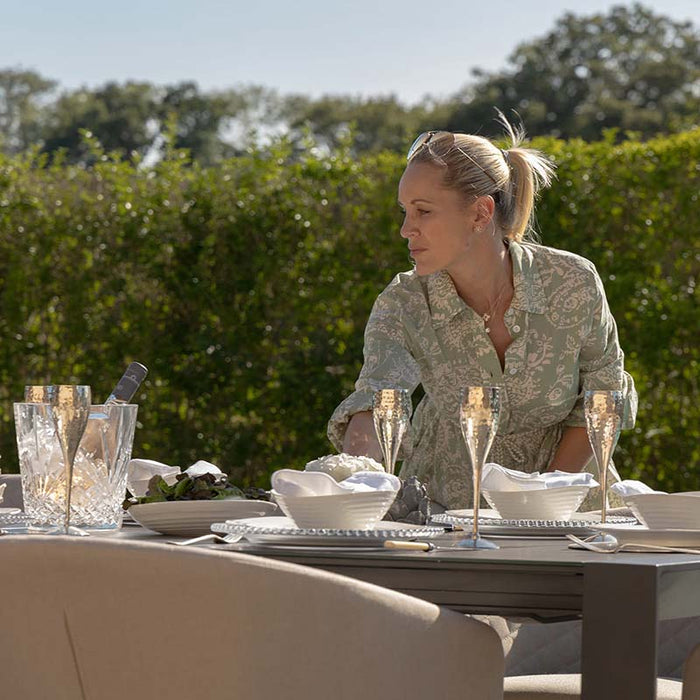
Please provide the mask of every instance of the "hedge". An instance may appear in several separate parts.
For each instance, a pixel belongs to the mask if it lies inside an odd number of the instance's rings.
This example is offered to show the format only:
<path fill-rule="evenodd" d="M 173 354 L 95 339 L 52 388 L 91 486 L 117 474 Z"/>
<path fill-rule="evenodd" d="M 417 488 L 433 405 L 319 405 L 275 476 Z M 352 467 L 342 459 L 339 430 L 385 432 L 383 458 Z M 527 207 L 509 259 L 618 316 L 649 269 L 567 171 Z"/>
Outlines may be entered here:
<path fill-rule="evenodd" d="M 351 389 L 361 363 L 363 329 L 374 298 L 398 271 L 411 267 L 398 232 L 401 215 L 396 202 L 396 187 L 405 162 L 390 152 L 354 159 L 346 149 L 324 154 L 311 146 L 300 155 L 281 142 L 205 170 L 176 150 L 155 166 L 125 162 L 92 144 L 94 160 L 88 167 L 45 162 L 35 154 L 0 158 L 0 331 L 0 467 L 6 472 L 17 471 L 12 402 L 21 399 L 24 384 L 71 382 L 89 383 L 97 400 L 106 396 L 128 361 L 139 360 L 150 368 L 150 376 L 137 397 L 141 410 L 133 454 L 185 466 L 201 458 L 217 463 L 243 485 L 269 485 L 269 472 L 285 466 L 301 467 L 307 460 L 330 451 L 324 428 L 332 409 Z M 541 242 L 581 253 L 594 261 L 601 273 L 641 400 L 637 428 L 622 436 L 615 460 L 624 476 L 671 490 L 700 489 L 698 354 L 698 316 L 695 288 L 700 258 L 697 221 L 700 159 L 700 130 L 645 142 L 535 141 L 558 163 L 558 180 L 537 207 Z"/>

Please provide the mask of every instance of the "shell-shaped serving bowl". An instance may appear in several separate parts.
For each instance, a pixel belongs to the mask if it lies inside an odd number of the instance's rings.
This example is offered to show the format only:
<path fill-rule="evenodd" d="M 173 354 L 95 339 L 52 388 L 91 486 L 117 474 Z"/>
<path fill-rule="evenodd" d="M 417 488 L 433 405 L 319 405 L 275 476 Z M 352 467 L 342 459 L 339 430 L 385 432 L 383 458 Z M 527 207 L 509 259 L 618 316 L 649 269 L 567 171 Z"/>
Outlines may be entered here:
<path fill-rule="evenodd" d="M 396 491 L 374 491 L 322 496 L 293 496 L 285 495 L 272 491 L 274 499 L 284 513 L 300 528 L 310 529 L 314 528 L 355 529 L 359 530 L 373 528 L 386 514 L 396 497 Z"/>
<path fill-rule="evenodd" d="M 700 529 L 700 492 L 687 493 L 663 494 L 657 493 L 632 495 L 625 497 L 624 501 L 631 509 L 634 515 L 645 525 L 650 529 L 670 529 L 689 530 Z"/>
<path fill-rule="evenodd" d="M 588 494 L 590 487 L 577 485 L 557 488 L 515 491 L 482 491 L 483 495 L 491 507 L 496 510 L 502 519 L 513 520 L 531 519 L 536 520 L 569 520 Z"/>

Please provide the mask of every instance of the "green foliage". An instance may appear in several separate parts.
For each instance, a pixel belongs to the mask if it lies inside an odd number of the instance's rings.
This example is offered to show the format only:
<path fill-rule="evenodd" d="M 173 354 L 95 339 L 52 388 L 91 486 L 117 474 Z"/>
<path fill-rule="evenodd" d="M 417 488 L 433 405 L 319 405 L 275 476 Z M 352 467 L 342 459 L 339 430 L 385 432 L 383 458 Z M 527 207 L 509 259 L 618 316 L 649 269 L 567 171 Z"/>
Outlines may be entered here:
<path fill-rule="evenodd" d="M 147 364 L 150 375 L 136 398 L 140 407 L 134 454 L 186 467 L 198 459 L 215 462 L 239 485 L 267 485 L 270 471 L 287 466 L 297 467 L 329 450 L 324 427 L 333 407 L 351 390 L 360 366 L 364 325 L 375 297 L 397 272 L 411 267 L 398 230 L 397 185 L 405 160 L 388 152 L 351 159 L 347 145 L 329 153 L 310 144 L 301 156 L 285 141 L 265 150 L 253 150 L 211 169 L 190 162 L 183 151 L 169 148 L 163 161 L 149 169 L 104 153 L 88 140 L 90 167 L 29 155 L 0 158 L 0 452 L 4 471 L 17 471 L 12 401 L 21 399 L 24 384 L 71 382 L 90 383 L 96 398 L 105 397 L 130 360 Z M 559 163 L 559 180 L 538 208 L 543 243 L 585 254 L 599 265 L 641 399 L 638 429 L 622 438 L 617 461 L 623 473 L 671 489 L 700 489 L 697 310 L 694 292 L 700 258 L 696 228 L 700 130 L 668 138 L 621 143 L 546 140 L 536 143 Z"/>
<path fill-rule="evenodd" d="M 614 6 L 605 14 L 582 16 L 566 13 L 546 35 L 518 46 L 509 58 L 509 69 L 493 73 L 476 70 L 476 83 L 468 85 L 460 101 L 455 101 L 446 129 L 474 133 L 481 124 L 488 130 L 493 124 L 493 104 L 504 110 L 514 109 L 522 116 L 531 135 L 553 135 L 561 138 L 582 137 L 588 140 L 599 139 L 605 129 L 635 130 L 646 137 L 680 130 L 698 124 L 700 65 L 700 32 L 689 22 L 676 22 L 636 3 L 632 7 Z"/>
<path fill-rule="evenodd" d="M 82 162 L 87 156 L 81 131 L 93 132 L 107 150 L 118 150 L 127 156 L 145 155 L 153 144 L 155 132 L 149 121 L 153 119 L 156 101 L 156 89 L 148 83 L 127 82 L 122 86 L 112 81 L 94 90 L 83 88 L 61 95 L 50 110 L 42 134 L 44 152 L 53 154 L 64 150 L 67 161 Z"/>
<path fill-rule="evenodd" d="M 12 68 L 0 70 L 0 150 L 6 153 L 14 154 L 27 150 L 40 139 L 42 134 L 41 101 L 56 88 L 56 83 L 41 76 L 35 72 Z"/>
<path fill-rule="evenodd" d="M 137 160 L 158 158 L 162 142 L 170 139 L 178 148 L 187 148 L 194 160 L 207 167 L 244 152 L 251 142 L 261 143 L 271 134 L 286 133 L 298 149 L 310 132 L 323 148 L 335 149 L 350 136 L 354 154 L 390 150 L 401 153 L 422 130 L 437 129 L 490 134 L 497 127 L 493 105 L 509 114 L 512 109 L 521 115 L 531 134 L 599 140 L 606 129 L 616 128 L 620 137 L 632 129 L 647 138 L 660 133 L 674 133 L 699 125 L 700 33 L 690 22 L 677 22 L 640 5 L 610 7 L 608 14 L 576 15 L 566 12 L 546 34 L 516 47 L 503 70 L 490 73 L 476 67 L 471 81 L 447 98 L 427 97 L 408 107 L 394 95 L 362 97 L 347 95 L 280 95 L 276 90 L 259 86 L 240 86 L 219 92 L 201 91 L 193 81 L 161 86 L 141 82 L 109 83 L 97 87 L 68 90 L 55 97 L 56 84 L 31 71 L 12 69 L 0 70 L 0 151 L 13 154 L 37 145 L 52 156 L 63 149 L 66 162 L 86 162 L 81 131 L 91 131 L 107 149 Z"/>

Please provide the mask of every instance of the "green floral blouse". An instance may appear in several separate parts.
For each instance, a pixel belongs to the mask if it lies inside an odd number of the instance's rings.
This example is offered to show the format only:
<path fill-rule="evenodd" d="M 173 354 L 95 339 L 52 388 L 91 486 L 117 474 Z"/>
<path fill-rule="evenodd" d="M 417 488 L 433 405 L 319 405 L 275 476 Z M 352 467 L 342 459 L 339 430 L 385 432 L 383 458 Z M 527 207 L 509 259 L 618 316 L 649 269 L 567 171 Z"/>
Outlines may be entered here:
<path fill-rule="evenodd" d="M 413 392 L 421 383 L 425 393 L 414 414 L 411 428 L 404 437 L 401 476 L 415 475 L 428 486 L 431 498 L 448 508 L 471 507 L 471 470 L 457 415 L 462 392 L 465 386 L 487 384 L 501 387 L 502 402 L 499 428 L 488 459 L 526 472 L 545 470 L 551 461 L 566 426 L 585 426 L 582 392 L 587 389 L 623 389 L 626 397 L 625 429 L 634 426 L 637 403 L 633 380 L 623 369 L 624 356 L 618 342 L 616 325 L 609 309 L 601 279 L 591 262 L 575 254 L 533 244 L 511 242 L 509 246 L 513 270 L 514 296 L 503 320 L 513 340 L 506 352 L 504 370 L 484 326 L 483 321 L 458 295 L 450 277 L 444 270 L 422 278 L 413 271 L 399 274 L 377 298 L 365 331 L 364 363 L 354 392 L 337 407 L 329 421 L 328 436 L 339 450 L 351 415 L 371 409 L 373 392 L 381 388 L 403 388 Z"/>

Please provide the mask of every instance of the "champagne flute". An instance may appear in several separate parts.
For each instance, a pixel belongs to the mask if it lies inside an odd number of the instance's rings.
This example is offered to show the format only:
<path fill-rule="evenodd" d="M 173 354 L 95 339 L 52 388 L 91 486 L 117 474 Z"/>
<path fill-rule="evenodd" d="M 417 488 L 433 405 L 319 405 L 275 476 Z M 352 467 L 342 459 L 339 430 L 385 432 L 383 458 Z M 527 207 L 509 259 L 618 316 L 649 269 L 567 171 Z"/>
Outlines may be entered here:
<path fill-rule="evenodd" d="M 24 399 L 25 403 L 51 403 L 51 397 L 54 391 L 54 385 L 26 385 L 24 391 Z"/>
<path fill-rule="evenodd" d="M 50 413 L 56 429 L 56 435 L 62 451 L 65 472 L 66 486 L 65 521 L 63 529 L 58 528 L 52 533 L 81 535 L 88 534 L 77 528 L 70 528 L 71 493 L 74 462 L 77 450 L 89 419 L 91 400 L 91 391 L 89 386 L 81 385 L 56 385 L 50 397 Z"/>
<path fill-rule="evenodd" d="M 624 401 L 623 392 L 618 390 L 587 390 L 584 394 L 584 411 L 588 436 L 598 468 L 602 498 L 601 509 L 601 522 L 606 523 L 608 472 L 610 461 L 618 440 L 624 413 Z M 601 534 L 599 541 L 612 538 Z"/>
<path fill-rule="evenodd" d="M 409 392 L 401 389 L 383 389 L 376 392 L 373 397 L 373 419 L 376 432 L 382 452 L 386 472 L 393 475 L 401 441 L 409 422 L 411 410 L 411 402 Z"/>
<path fill-rule="evenodd" d="M 479 508 L 481 493 L 481 476 L 484 463 L 489 452 L 498 428 L 500 412 L 500 392 L 498 387 L 488 386 L 467 386 L 460 407 L 460 424 L 472 467 L 473 491 L 473 527 L 472 534 L 459 542 L 457 546 L 476 549 L 499 549 L 497 545 L 490 541 L 480 537 L 478 528 Z"/>

